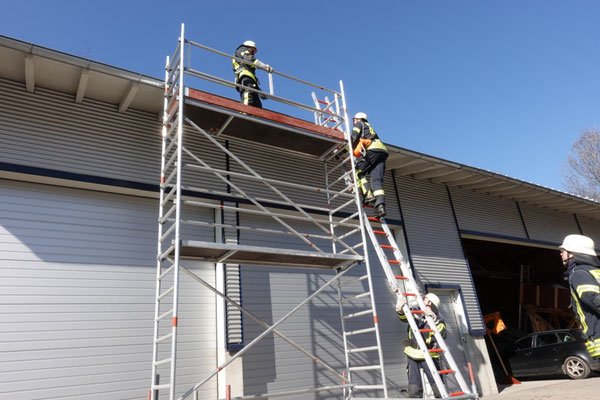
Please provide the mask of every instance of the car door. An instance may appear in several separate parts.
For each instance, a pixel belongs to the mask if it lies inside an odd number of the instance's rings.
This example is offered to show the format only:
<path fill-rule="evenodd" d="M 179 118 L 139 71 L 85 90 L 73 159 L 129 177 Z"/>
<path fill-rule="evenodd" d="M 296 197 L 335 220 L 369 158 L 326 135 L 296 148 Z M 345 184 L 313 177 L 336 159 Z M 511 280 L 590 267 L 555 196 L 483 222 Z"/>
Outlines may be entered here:
<path fill-rule="evenodd" d="M 512 374 L 516 376 L 522 376 L 535 375 L 537 371 L 537 367 L 533 365 L 532 359 L 533 350 L 534 336 L 529 336 L 516 341 L 514 349 L 514 353 L 510 359 L 510 365 L 512 370 Z"/>
<path fill-rule="evenodd" d="M 558 364 L 558 370 L 560 370 L 561 360 L 559 360 L 562 350 L 561 344 L 558 337 L 555 332 L 546 333 L 542 332 L 535 337 L 535 345 L 532 351 L 532 360 L 536 365 L 538 375 L 551 374 L 556 372 Z"/>

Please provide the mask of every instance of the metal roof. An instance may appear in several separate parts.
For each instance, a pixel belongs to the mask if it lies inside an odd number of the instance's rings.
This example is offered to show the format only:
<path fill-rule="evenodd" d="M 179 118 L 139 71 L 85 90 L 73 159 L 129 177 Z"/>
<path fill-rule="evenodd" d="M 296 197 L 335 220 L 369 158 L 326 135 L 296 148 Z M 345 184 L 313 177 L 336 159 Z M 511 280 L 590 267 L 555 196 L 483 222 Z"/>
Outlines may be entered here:
<path fill-rule="evenodd" d="M 162 80 L 91 60 L 61 52 L 0 35 L 0 77 L 23 83 L 29 92 L 34 93 L 37 86 L 55 90 L 73 95 L 73 101 L 80 103 L 87 98 L 103 101 L 115 105 L 118 112 L 124 112 L 129 108 L 155 113 L 159 116 L 162 112 L 163 86 Z M 497 173 L 442 159 L 396 146 L 388 145 L 390 153 L 387 163 L 388 170 L 393 169 L 396 174 L 408 176 L 418 180 L 424 180 L 505 198 L 524 203 L 533 204 L 550 209 L 600 219 L 600 202 L 502 175 Z"/>

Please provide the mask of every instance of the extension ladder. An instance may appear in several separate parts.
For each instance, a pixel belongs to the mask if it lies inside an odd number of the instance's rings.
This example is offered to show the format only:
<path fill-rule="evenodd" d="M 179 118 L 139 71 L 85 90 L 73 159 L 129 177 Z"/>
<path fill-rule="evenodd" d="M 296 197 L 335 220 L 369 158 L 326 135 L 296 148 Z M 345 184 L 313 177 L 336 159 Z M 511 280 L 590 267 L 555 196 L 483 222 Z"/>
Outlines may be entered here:
<path fill-rule="evenodd" d="M 408 262 L 404 259 L 400 251 L 391 231 L 384 218 L 367 217 L 366 227 L 391 289 L 395 292 L 398 297 L 402 296 L 414 298 L 418 306 L 418 310 L 411 310 L 408 300 L 403 309 L 413 335 L 416 339 L 421 350 L 424 354 L 426 364 L 442 397 L 447 398 L 476 399 L 478 394 L 473 393 L 463 378 L 452 355 L 432 318 L 424 314 L 426 307 Z M 439 348 L 433 349 L 428 349 L 422 336 L 422 332 L 433 332 Z M 454 377 L 460 388 L 458 392 L 449 393 L 448 389 L 442 377 L 444 375 Z M 438 370 L 431 356 L 434 352 L 439 354 L 441 359 L 445 361 L 447 369 Z M 428 329 L 418 329 L 414 315 L 423 315 L 427 321 Z M 401 276 L 394 275 L 391 265 L 399 265 Z M 393 257 L 388 258 L 385 251 L 393 251 Z M 379 224 L 382 229 L 375 229 L 372 224 Z M 402 282 L 402 288 L 398 285 L 398 281 Z"/>

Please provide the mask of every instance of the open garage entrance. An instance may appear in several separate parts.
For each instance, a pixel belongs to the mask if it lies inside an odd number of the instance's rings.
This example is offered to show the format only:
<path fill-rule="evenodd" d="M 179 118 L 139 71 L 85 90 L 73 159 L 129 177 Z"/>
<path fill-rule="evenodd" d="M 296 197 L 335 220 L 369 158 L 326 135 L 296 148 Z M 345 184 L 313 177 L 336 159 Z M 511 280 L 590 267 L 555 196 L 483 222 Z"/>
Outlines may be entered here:
<path fill-rule="evenodd" d="M 527 333 L 554 329 L 575 327 L 574 314 L 569 310 L 570 296 L 566 282 L 563 278 L 563 266 L 557 249 L 552 247 L 525 243 L 505 242 L 463 237 L 464 250 L 469 263 L 481 310 L 484 316 L 498 313 L 507 328 L 501 332 L 491 335 L 497 348 L 503 359 L 509 354 L 512 343 L 519 337 Z M 494 348 L 491 344 L 488 336 L 486 340 L 497 380 L 501 381 L 505 376 Z M 491 317 L 487 325 L 490 330 L 494 324 Z"/>

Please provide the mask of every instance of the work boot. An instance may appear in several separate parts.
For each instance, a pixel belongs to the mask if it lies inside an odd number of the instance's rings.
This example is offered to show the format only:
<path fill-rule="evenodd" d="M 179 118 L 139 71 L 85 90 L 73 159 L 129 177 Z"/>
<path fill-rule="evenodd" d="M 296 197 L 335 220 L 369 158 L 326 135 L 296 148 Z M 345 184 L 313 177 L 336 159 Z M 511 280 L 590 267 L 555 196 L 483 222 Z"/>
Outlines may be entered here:
<path fill-rule="evenodd" d="M 423 395 L 423 391 L 421 386 L 413 384 L 409 384 L 407 390 L 409 398 L 421 398 Z"/>
<path fill-rule="evenodd" d="M 382 204 L 378 204 L 375 208 L 374 212 L 374 216 L 377 218 L 383 218 L 386 214 L 385 208 L 383 202 Z"/>

